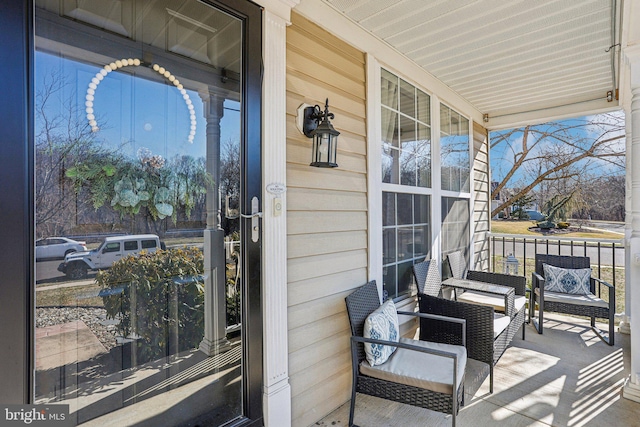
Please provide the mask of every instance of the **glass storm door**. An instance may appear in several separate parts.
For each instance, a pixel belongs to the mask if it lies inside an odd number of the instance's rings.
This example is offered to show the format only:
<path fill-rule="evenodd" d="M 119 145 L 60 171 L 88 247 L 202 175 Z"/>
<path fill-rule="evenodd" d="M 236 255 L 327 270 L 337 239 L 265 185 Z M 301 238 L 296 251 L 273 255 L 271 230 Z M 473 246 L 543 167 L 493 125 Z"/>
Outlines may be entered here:
<path fill-rule="evenodd" d="M 35 371 L 35 404 L 67 404 L 77 425 L 151 425 L 155 426 L 249 424 L 262 416 L 258 395 L 249 391 L 261 389 L 260 270 L 259 236 L 251 235 L 252 219 L 252 199 L 260 196 L 260 56 L 247 54 L 260 46 L 260 9 L 246 1 L 235 2 L 232 10 L 223 4 L 193 0 L 35 0 L 35 197 L 36 239 L 53 239 L 46 257 L 36 257 Z"/>

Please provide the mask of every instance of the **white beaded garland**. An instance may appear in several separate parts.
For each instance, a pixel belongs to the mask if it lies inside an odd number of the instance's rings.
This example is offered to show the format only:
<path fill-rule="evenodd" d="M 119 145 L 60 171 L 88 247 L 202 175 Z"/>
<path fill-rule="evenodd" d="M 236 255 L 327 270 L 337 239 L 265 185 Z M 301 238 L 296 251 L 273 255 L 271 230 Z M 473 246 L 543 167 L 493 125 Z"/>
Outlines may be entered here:
<path fill-rule="evenodd" d="M 117 69 L 129 66 L 138 66 L 142 64 L 141 60 L 137 58 L 123 58 L 107 64 L 95 74 L 88 86 L 85 98 L 86 99 L 85 106 L 86 117 L 93 133 L 94 132 L 100 131 L 95 118 L 93 105 L 96 90 L 101 81 L 111 72 Z M 189 143 L 193 143 L 195 135 L 196 127 L 197 123 L 193 105 L 187 92 L 177 78 L 164 68 L 157 64 L 153 64 L 152 69 L 173 84 L 179 91 L 182 96 L 189 111 L 190 127 L 188 138 Z"/>

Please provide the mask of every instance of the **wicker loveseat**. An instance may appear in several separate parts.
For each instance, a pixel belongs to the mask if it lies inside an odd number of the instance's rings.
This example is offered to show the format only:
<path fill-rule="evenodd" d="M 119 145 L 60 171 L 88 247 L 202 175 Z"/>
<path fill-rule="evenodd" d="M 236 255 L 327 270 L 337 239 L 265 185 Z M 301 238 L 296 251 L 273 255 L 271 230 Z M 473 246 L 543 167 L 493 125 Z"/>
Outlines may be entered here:
<path fill-rule="evenodd" d="M 524 277 L 476 271 L 468 271 L 466 279 L 495 284 L 514 288 L 517 300 L 515 315 L 508 317 L 495 311 L 495 307 L 476 303 L 459 301 L 442 298 L 441 283 L 438 270 L 434 260 L 427 260 L 413 266 L 414 277 L 418 286 L 418 300 L 420 313 L 426 313 L 462 319 L 466 320 L 467 330 L 467 346 L 468 357 L 488 364 L 490 368 L 490 392 L 493 392 L 493 376 L 494 366 L 507 348 L 518 330 L 522 328 L 522 339 L 525 340 L 525 295 L 526 281 Z M 420 339 L 459 345 L 459 340 L 448 325 L 434 322 L 429 319 L 420 319 Z"/>
<path fill-rule="evenodd" d="M 591 267 L 590 257 L 565 256 L 542 254 L 537 254 L 535 260 L 535 271 L 532 275 L 532 291 L 530 296 L 529 315 L 539 334 L 543 333 L 544 312 L 551 312 L 578 315 L 590 317 L 592 328 L 601 339 L 609 345 L 614 345 L 615 288 L 609 283 L 593 277 L 589 277 L 589 291 L 581 294 L 549 291 L 546 285 L 544 264 L 565 269 L 587 269 Z M 608 335 L 595 327 L 595 318 L 609 319 Z M 601 298 L 603 286 L 607 292 L 608 302 Z M 536 304 L 538 308 L 538 316 L 535 318 Z"/>
<path fill-rule="evenodd" d="M 459 409 L 464 403 L 464 379 L 466 367 L 467 353 L 464 347 L 465 339 L 465 321 L 460 319 L 451 319 L 412 312 L 397 312 L 397 314 L 431 318 L 435 322 L 451 324 L 462 345 L 447 345 L 402 338 L 398 342 L 369 338 L 365 338 L 365 324 L 368 317 L 381 306 L 376 281 L 371 281 L 346 297 L 346 303 L 352 335 L 351 339 L 352 369 L 353 380 L 349 422 L 349 426 L 353 426 L 354 420 L 356 393 L 361 393 L 445 413 L 452 414 L 452 426 L 456 425 L 456 415 Z M 397 347 L 388 360 L 378 365 L 370 365 L 365 352 L 365 343 Z"/>

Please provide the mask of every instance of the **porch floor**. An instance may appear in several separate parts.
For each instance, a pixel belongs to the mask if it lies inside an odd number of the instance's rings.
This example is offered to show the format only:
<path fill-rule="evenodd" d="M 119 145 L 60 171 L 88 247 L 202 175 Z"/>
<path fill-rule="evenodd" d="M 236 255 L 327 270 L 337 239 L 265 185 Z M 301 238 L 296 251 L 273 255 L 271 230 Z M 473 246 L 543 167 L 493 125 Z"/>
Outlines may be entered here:
<path fill-rule="evenodd" d="M 489 394 L 488 365 L 471 360 L 467 369 L 465 406 L 461 409 L 457 418 L 457 426 L 567 426 L 571 427 L 622 426 L 640 425 L 640 404 L 622 397 L 622 387 L 629 374 L 630 336 L 616 333 L 616 345 L 611 347 L 602 342 L 592 331 L 587 320 L 549 313 L 545 314 L 544 335 L 539 335 L 531 325 L 526 325 L 526 341 L 522 340 L 520 331 L 494 369 L 494 394 Z M 356 401 L 355 423 L 361 427 L 404 426 L 451 426 L 451 416 L 432 411 L 358 394 Z M 316 424 L 320 426 L 348 426 L 349 401 Z"/>

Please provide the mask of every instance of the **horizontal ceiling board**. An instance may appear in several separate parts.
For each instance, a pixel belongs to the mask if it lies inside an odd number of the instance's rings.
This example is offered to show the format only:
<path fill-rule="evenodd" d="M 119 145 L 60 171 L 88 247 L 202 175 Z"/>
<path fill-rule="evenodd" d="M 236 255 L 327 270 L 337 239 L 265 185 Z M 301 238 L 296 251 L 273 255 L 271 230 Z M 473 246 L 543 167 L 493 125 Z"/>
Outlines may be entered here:
<path fill-rule="evenodd" d="M 607 81 L 600 82 L 600 91 L 598 91 L 598 85 L 594 83 L 587 88 L 579 83 L 574 84 L 561 87 L 551 87 L 544 90 L 538 91 L 533 94 L 530 92 L 514 92 L 510 94 L 495 98 L 483 98 L 477 101 L 481 104 L 489 104 L 496 105 L 497 108 L 503 108 L 507 105 L 515 106 L 518 105 L 523 105 L 529 102 L 533 102 L 542 101 L 546 99 L 560 99 L 564 98 L 571 99 L 575 98 L 586 99 L 602 99 L 606 98 Z"/>
<path fill-rule="evenodd" d="M 403 54 L 447 85 L 483 112 L 496 111 L 506 114 L 513 114 L 542 108 L 546 105 L 553 107 L 605 98 L 607 93 L 613 86 L 610 47 L 612 43 L 612 0 L 542 0 L 534 1 L 472 0 L 322 0 Z"/>
<path fill-rule="evenodd" d="M 430 23 L 438 21 L 454 13 L 459 13 L 472 14 L 479 9 L 475 8 L 466 1 L 427 2 L 419 0 L 406 0 L 408 1 L 398 2 L 392 7 L 367 19 L 361 21 L 362 24 L 377 34 L 382 38 L 386 38 L 396 34 L 400 34 L 406 31 L 418 29 L 424 31 L 430 27 Z M 463 6 L 458 4 L 463 2 Z"/>
<path fill-rule="evenodd" d="M 570 44 L 578 48 L 584 39 L 591 42 L 604 43 L 602 54 L 609 45 L 610 31 L 607 17 L 598 16 L 599 22 L 590 19 L 588 26 L 581 26 L 575 25 L 567 27 L 566 22 L 556 24 L 551 27 L 540 28 L 524 37 L 519 39 L 507 38 L 497 38 L 493 43 L 487 44 L 476 43 L 472 40 L 466 41 L 466 39 L 460 40 L 461 44 L 451 47 L 444 44 L 442 48 L 434 47 L 410 53 L 415 62 L 427 62 L 435 66 L 440 62 L 448 63 L 470 58 L 491 56 L 496 57 L 503 57 L 514 52 L 531 53 L 531 48 L 548 49 L 548 53 L 552 52 L 555 47 Z M 560 37 L 555 33 L 561 33 Z"/>
<path fill-rule="evenodd" d="M 531 91 L 539 89 L 539 82 L 536 81 L 520 86 L 515 90 L 508 86 L 504 85 L 498 88 L 486 86 L 471 91 L 467 91 L 469 101 L 473 103 L 490 103 L 499 101 L 503 97 L 516 93 L 522 96 L 530 96 Z M 554 80 L 544 86 L 550 91 L 555 92 L 562 88 L 571 87 L 575 88 L 590 87 L 590 82 L 600 82 L 600 86 L 604 85 L 606 89 L 604 93 L 610 89 L 611 82 L 610 79 L 610 72 L 604 72 L 598 75 L 573 76 L 571 83 L 567 82 L 565 77 L 562 77 L 562 81 Z"/>
<path fill-rule="evenodd" d="M 549 26 L 537 26 L 527 27 L 532 31 L 526 32 L 524 26 L 519 28 L 520 33 L 504 31 L 492 32 L 489 28 L 482 32 L 467 34 L 458 34 L 432 46 L 425 44 L 417 50 L 406 52 L 413 59 L 429 58 L 436 60 L 441 56 L 452 56 L 451 61 L 455 61 L 455 55 L 470 55 L 479 56 L 481 50 L 494 50 L 500 52 L 508 45 L 511 49 L 524 45 L 543 36 L 547 41 L 554 40 L 561 42 L 569 29 L 577 29 L 585 35 L 591 34 L 593 30 L 608 29 L 608 18 L 594 12 L 594 15 L 586 17 L 582 15 L 578 17 L 569 18 L 569 13 Z M 605 48 L 609 46 L 609 36 L 603 42 Z M 496 26 L 503 26 L 497 22 Z"/>
<path fill-rule="evenodd" d="M 441 75 L 436 74 L 437 77 L 453 85 L 462 84 L 465 82 L 482 79 L 497 80 L 505 76 L 524 73 L 538 73 L 539 77 L 546 73 L 561 70 L 568 76 L 574 71 L 578 71 L 582 69 L 588 70 L 609 65 L 606 61 L 599 61 L 600 55 L 593 54 L 593 50 L 585 52 L 575 52 L 568 50 L 561 55 L 557 54 L 546 56 L 529 57 L 519 58 L 516 62 L 515 57 L 511 65 L 501 67 L 480 63 L 475 67 L 463 68 L 445 75 Z"/>
<path fill-rule="evenodd" d="M 337 9 L 346 14 L 354 20 L 360 22 L 393 6 L 399 1 L 395 0 L 377 0 L 373 1 L 347 0 L 336 0 L 331 2 Z"/>

